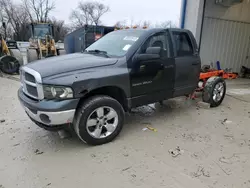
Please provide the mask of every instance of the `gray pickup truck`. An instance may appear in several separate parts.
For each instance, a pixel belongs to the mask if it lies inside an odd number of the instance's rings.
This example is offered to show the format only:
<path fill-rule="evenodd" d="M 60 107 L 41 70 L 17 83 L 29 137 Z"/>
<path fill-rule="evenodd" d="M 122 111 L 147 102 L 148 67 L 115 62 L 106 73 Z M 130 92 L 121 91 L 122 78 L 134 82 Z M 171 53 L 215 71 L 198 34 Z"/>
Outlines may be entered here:
<path fill-rule="evenodd" d="M 21 103 L 30 119 L 39 126 L 47 130 L 56 131 L 71 125 L 80 139 L 84 142 L 93 145 L 103 144 L 111 141 L 121 132 L 124 122 L 124 114 L 132 108 L 180 96 L 186 96 L 193 93 L 200 84 L 199 75 L 200 77 L 201 61 L 198 52 L 197 45 L 194 37 L 190 31 L 181 29 L 129 29 L 111 32 L 100 39 L 87 48 L 84 52 L 48 58 L 23 66 L 20 71 L 21 77 L 21 87 L 18 92 L 18 96 Z M 224 80 L 219 77 L 208 79 L 204 87 L 203 101 L 210 103 L 214 107 L 220 105 L 224 97 L 226 90 L 226 86 Z"/>

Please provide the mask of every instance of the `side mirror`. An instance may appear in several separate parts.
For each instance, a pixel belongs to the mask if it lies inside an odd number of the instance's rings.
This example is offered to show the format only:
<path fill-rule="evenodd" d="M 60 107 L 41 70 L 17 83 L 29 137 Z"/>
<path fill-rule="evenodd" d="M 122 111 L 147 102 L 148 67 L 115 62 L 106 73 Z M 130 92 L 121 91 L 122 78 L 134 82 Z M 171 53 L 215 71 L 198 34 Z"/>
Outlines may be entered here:
<path fill-rule="evenodd" d="M 160 55 L 161 49 L 161 47 L 148 47 L 146 50 L 146 54 L 156 54 Z"/>
<path fill-rule="evenodd" d="M 139 61 L 155 60 L 160 59 L 160 55 L 161 49 L 160 47 L 149 47 L 146 49 L 146 53 L 144 54 L 138 54 L 136 59 Z"/>

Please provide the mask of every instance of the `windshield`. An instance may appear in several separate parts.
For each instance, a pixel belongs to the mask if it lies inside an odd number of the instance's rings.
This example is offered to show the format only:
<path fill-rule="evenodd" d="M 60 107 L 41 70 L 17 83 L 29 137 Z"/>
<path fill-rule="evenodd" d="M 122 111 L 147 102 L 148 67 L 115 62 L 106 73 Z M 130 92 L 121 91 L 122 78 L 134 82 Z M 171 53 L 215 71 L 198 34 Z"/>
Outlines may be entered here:
<path fill-rule="evenodd" d="M 98 40 L 87 48 L 86 49 L 87 52 L 95 51 L 99 51 L 106 52 L 107 55 L 114 56 L 124 56 L 127 52 L 130 47 L 135 43 L 145 30 L 126 30 L 122 31 L 118 31 L 112 32 L 106 35 Z"/>
<path fill-rule="evenodd" d="M 43 26 L 45 27 L 34 27 L 34 37 L 45 37 L 46 35 L 50 35 L 50 30 L 48 26 Z"/>

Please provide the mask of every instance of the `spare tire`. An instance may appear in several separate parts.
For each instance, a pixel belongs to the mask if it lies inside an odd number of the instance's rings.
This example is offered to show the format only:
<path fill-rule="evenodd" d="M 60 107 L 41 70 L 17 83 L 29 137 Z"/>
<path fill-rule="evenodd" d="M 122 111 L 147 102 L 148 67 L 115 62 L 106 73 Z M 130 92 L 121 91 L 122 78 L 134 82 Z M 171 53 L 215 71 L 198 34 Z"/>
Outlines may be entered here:
<path fill-rule="evenodd" d="M 11 74 L 18 73 L 20 65 L 18 60 L 14 57 L 6 55 L 7 56 L 2 56 L 0 59 L 0 67 L 1 71 L 7 74 Z"/>
<path fill-rule="evenodd" d="M 205 85 L 202 95 L 203 102 L 209 103 L 211 107 L 215 107 L 219 106 L 222 102 L 225 96 L 226 92 L 226 84 L 224 79 L 220 77 L 212 77 L 208 79 Z"/>

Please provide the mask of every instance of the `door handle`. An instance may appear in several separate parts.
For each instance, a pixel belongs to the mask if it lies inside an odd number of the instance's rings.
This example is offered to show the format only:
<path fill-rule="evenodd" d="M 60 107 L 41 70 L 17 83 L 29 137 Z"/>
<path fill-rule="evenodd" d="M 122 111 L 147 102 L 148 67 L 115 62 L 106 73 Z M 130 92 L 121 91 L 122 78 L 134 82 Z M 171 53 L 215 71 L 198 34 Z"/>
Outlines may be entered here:
<path fill-rule="evenodd" d="M 146 66 L 144 65 L 140 65 L 140 71 L 144 71 Z"/>

